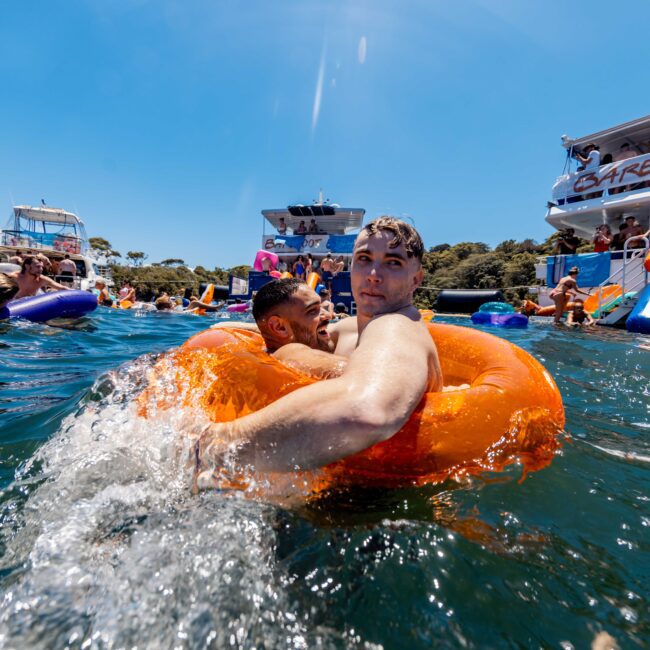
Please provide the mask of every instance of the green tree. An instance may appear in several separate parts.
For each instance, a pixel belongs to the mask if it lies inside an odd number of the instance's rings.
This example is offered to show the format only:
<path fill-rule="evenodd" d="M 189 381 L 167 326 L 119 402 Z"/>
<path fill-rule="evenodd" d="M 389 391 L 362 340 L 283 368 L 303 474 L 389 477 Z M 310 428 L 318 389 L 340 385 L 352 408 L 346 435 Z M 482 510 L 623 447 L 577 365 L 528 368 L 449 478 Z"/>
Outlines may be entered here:
<path fill-rule="evenodd" d="M 143 262 L 147 259 L 148 255 L 143 252 L 137 251 L 128 251 L 126 257 L 126 259 L 130 262 L 135 266 L 138 267 L 142 266 Z"/>
<path fill-rule="evenodd" d="M 164 266 L 185 266 L 185 262 L 183 259 L 177 258 L 170 258 L 163 260 L 159 263 Z"/>

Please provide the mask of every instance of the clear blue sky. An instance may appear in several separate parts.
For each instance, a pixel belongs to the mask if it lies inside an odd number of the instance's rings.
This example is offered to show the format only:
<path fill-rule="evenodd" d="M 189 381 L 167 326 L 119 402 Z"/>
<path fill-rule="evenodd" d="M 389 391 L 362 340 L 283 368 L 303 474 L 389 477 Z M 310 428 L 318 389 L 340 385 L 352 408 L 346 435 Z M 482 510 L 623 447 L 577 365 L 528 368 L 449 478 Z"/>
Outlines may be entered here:
<path fill-rule="evenodd" d="M 261 209 L 312 201 L 322 186 L 327 197 L 347 207 L 365 207 L 371 217 L 384 213 L 412 216 L 428 247 L 441 242 L 484 241 L 492 246 L 505 238 L 545 238 L 551 231 L 543 219 L 552 183 L 564 165 L 560 134 L 583 135 L 650 113 L 650 87 L 647 82 L 649 3 L 645 0 L 623 3 L 577 0 L 293 0 L 25 0 L 0 7 L 0 179 L 3 213 L 8 218 L 12 203 L 47 203 L 75 211 L 86 221 L 89 234 L 106 237 L 118 251 L 143 250 L 153 262 L 170 256 L 210 267 L 250 263 L 261 238 Z"/>

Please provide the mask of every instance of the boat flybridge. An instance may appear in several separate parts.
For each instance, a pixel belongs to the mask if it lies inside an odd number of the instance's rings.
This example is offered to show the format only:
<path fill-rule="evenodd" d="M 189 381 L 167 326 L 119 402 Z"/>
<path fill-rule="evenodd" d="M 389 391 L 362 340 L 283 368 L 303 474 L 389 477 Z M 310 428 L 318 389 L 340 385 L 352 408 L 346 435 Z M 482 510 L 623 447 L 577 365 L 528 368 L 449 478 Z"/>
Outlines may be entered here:
<path fill-rule="evenodd" d="M 346 208 L 322 199 L 322 192 L 318 200 L 310 205 L 295 204 L 284 208 L 262 210 L 263 224 L 261 250 L 275 254 L 278 258 L 278 270 L 292 272 L 294 264 L 301 254 L 304 260 L 310 253 L 314 261 L 314 270 L 318 271 L 323 259 L 329 255 L 338 263 L 339 270 L 330 282 L 333 303 L 345 303 L 350 313 L 354 313 L 355 307 L 351 291 L 349 270 L 354 242 L 363 222 L 365 208 Z M 272 279 L 267 272 L 251 270 L 246 280 L 230 277 L 230 299 L 250 300 L 255 292 Z"/>
<path fill-rule="evenodd" d="M 12 214 L 6 227 L 1 231 L 0 252 L 8 259 L 16 255 L 20 256 L 31 253 L 42 253 L 53 261 L 60 261 L 67 253 L 77 266 L 77 274 L 73 284 L 77 288 L 87 290 L 93 287 L 97 279 L 110 280 L 105 271 L 102 275 L 98 266 L 99 261 L 89 256 L 90 248 L 83 221 L 75 214 L 59 208 L 40 206 L 19 205 L 13 207 Z"/>
<path fill-rule="evenodd" d="M 578 255 L 559 255 L 547 258 L 537 265 L 537 278 L 546 281 L 547 286 L 540 289 L 540 304 L 551 303 L 547 293 L 572 265 L 581 269 L 578 279 L 580 286 L 602 295 L 605 286 L 620 285 L 619 301 L 612 313 L 611 324 L 621 324 L 634 305 L 635 295 L 648 284 L 648 274 L 642 265 L 648 250 L 648 238 L 643 236 L 650 228 L 650 115 L 602 131 L 578 138 L 562 136 L 562 145 L 566 152 L 565 169 L 553 186 L 551 199 L 547 204 L 546 221 L 558 230 L 572 228 L 577 236 L 592 240 L 597 226 L 608 225 L 612 235 L 617 235 L 626 221 L 640 227 L 636 235 L 611 251 Z M 581 166 L 591 149 L 596 149 L 595 159 Z"/>

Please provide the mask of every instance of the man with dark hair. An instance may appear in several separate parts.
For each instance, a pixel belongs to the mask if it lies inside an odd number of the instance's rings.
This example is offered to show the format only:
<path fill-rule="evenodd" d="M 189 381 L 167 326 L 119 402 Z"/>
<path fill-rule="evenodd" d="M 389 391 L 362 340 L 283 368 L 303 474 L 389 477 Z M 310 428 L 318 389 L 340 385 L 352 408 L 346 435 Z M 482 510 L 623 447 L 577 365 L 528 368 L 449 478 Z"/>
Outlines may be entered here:
<path fill-rule="evenodd" d="M 70 288 L 60 284 L 49 278 L 42 275 L 44 266 L 42 261 L 37 256 L 27 256 L 23 257 L 21 271 L 7 274 L 16 280 L 19 286 L 19 290 L 14 299 L 36 295 L 39 289 L 47 289 L 66 290 Z"/>
<path fill-rule="evenodd" d="M 328 328 L 337 353 L 349 357 L 347 365 L 339 377 L 300 388 L 262 409 L 232 422 L 212 424 L 202 434 L 194 449 L 198 473 L 219 462 L 228 448 L 223 441 L 232 440 L 235 435 L 241 442 L 235 453 L 237 462 L 264 471 L 287 471 L 319 467 L 354 454 L 391 437 L 402 428 L 426 392 L 442 390 L 442 379 L 436 348 L 418 311 L 412 304 L 413 293 L 421 282 L 423 275 L 421 260 L 424 249 L 420 236 L 410 224 L 390 217 L 381 217 L 362 229 L 354 245 L 351 275 L 352 290 L 357 306 L 357 316 L 345 319 Z M 197 484 L 201 487 L 212 486 L 212 470 L 199 474 Z"/>

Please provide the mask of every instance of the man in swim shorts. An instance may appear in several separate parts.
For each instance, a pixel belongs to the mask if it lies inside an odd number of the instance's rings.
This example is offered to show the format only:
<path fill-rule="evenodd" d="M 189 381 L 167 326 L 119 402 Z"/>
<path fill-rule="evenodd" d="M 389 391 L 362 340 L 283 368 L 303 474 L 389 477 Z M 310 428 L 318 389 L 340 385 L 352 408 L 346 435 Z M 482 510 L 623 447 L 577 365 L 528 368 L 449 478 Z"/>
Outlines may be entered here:
<path fill-rule="evenodd" d="M 22 264 L 21 271 L 7 274 L 16 280 L 19 286 L 19 290 L 14 299 L 36 295 L 40 289 L 68 290 L 69 288 L 47 277 L 42 275 L 44 267 L 42 261 L 38 258 L 34 256 L 24 256 Z"/>
<path fill-rule="evenodd" d="M 334 324 L 328 329 L 337 353 L 350 358 L 341 376 L 298 389 L 257 412 L 228 423 L 211 424 L 203 433 L 193 449 L 198 472 L 219 463 L 232 442 L 237 442 L 236 462 L 264 471 L 287 471 L 320 467 L 358 452 L 391 437 L 402 428 L 426 392 L 442 390 L 442 378 L 436 349 L 418 311 L 412 304 L 413 293 L 422 281 L 423 273 L 421 262 L 424 249 L 420 236 L 410 224 L 390 217 L 382 217 L 364 226 L 355 243 L 351 273 L 352 290 L 357 306 L 357 315 Z M 212 472 L 198 476 L 198 486 L 210 485 Z"/>

